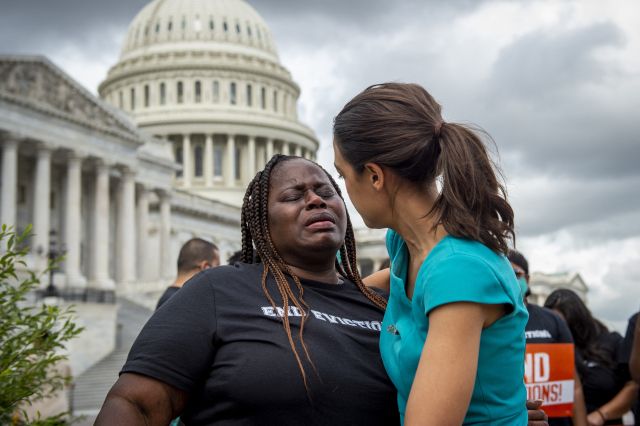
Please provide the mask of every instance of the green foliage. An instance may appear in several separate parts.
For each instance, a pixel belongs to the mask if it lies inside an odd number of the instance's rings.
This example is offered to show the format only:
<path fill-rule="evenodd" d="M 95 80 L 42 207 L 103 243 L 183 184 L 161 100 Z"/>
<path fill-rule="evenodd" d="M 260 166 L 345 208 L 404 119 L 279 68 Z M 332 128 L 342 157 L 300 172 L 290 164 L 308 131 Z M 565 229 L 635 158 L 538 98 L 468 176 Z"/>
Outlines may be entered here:
<path fill-rule="evenodd" d="M 42 303 L 35 305 L 28 302 L 28 295 L 39 288 L 40 278 L 34 273 L 26 270 L 25 256 L 29 253 L 25 243 L 32 229 L 28 227 L 22 235 L 18 235 L 9 227 L 3 224 L 0 233 L 0 424 L 65 425 L 64 416 L 45 418 L 27 419 L 24 412 L 16 416 L 25 405 L 51 395 L 68 384 L 71 379 L 54 367 L 67 356 L 60 354 L 66 342 L 78 335 L 82 330 L 72 322 L 73 311 L 69 308 L 64 309 Z M 51 269 L 55 264 L 49 264 Z"/>

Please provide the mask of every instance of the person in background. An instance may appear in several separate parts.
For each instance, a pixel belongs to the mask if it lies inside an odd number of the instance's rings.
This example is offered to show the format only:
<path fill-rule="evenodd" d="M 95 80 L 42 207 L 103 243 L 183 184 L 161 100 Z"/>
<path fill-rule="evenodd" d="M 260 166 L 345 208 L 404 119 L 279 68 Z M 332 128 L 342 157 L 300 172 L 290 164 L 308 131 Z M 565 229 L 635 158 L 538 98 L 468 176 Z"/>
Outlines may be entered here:
<path fill-rule="evenodd" d="M 529 286 L 529 263 L 523 254 L 516 250 L 511 249 L 507 256 L 512 266 L 522 292 L 529 316 L 525 331 L 526 344 L 535 343 L 574 343 L 571 332 L 563 319 L 556 313 L 549 309 L 528 303 L 527 297 L 530 293 Z M 572 417 L 549 417 L 549 426 L 587 426 L 586 410 L 582 388 L 579 376 L 576 368 L 574 380 L 574 400 Z"/>
<path fill-rule="evenodd" d="M 562 316 L 569 326 L 576 346 L 578 372 L 581 379 L 586 407 L 588 414 L 587 418 L 589 426 L 612 425 L 622 425 L 622 416 L 630 410 L 637 396 L 638 386 L 635 382 L 631 381 L 627 364 L 622 355 L 621 346 L 623 338 L 619 333 L 609 331 L 606 326 L 593 317 L 591 313 L 584 303 L 576 293 L 567 289 L 559 289 L 552 292 L 545 301 L 545 307 L 553 310 Z"/>
<path fill-rule="evenodd" d="M 636 313 L 630 317 L 623 342 L 623 357 L 628 363 L 631 376 L 637 383 L 640 383 L 640 325 L 637 320 L 640 313 Z M 638 399 L 637 399 L 633 410 L 636 426 L 640 425 L 640 394 Z"/>
<path fill-rule="evenodd" d="M 386 370 L 398 391 L 398 406 L 405 425 L 437 424 L 520 425 L 526 423 L 524 372 L 526 309 L 511 267 L 506 257 L 508 242 L 513 236 L 513 213 L 481 137 L 468 126 L 443 121 L 440 106 L 424 88 L 414 84 L 386 83 L 369 87 L 348 102 L 334 120 L 334 165 L 345 183 L 351 201 L 369 228 L 388 228 L 386 243 L 391 262 L 390 295 L 380 338 L 380 349 Z"/>
<path fill-rule="evenodd" d="M 177 291 L 181 289 L 186 282 L 198 273 L 209 268 L 216 267 L 220 264 L 218 247 L 214 244 L 200 238 L 192 238 L 182 246 L 178 256 L 177 265 L 178 274 L 174 282 L 165 291 L 157 302 L 156 309 L 160 308 L 163 304 L 171 298 Z"/>

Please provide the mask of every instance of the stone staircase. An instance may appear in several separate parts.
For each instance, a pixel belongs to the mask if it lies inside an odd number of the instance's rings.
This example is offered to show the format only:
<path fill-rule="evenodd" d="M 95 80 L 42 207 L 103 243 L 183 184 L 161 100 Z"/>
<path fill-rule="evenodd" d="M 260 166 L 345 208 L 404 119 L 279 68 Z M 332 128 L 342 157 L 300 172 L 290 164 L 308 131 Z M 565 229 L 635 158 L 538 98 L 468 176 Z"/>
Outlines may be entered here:
<path fill-rule="evenodd" d="M 116 346 L 114 351 L 76 378 L 74 387 L 71 395 L 71 399 L 74 415 L 83 416 L 82 420 L 74 424 L 79 426 L 92 424 L 109 390 L 118 378 L 118 374 L 125 361 L 132 344 L 142 327 L 151 315 L 153 311 L 125 299 L 118 299 L 118 324 Z"/>

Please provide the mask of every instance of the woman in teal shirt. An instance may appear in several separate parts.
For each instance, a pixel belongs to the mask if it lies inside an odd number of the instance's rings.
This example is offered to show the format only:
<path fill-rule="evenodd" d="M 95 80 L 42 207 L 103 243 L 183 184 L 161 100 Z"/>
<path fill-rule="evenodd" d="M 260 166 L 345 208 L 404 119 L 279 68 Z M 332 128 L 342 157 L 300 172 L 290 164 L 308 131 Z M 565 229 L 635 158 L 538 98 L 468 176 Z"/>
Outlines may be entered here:
<path fill-rule="evenodd" d="M 506 257 L 509 239 L 513 238 L 513 213 L 480 136 L 466 126 L 443 122 L 439 105 L 422 87 L 411 84 L 388 83 L 369 87 L 348 103 L 334 120 L 335 167 L 345 180 L 350 199 L 370 228 L 389 228 L 386 241 L 390 259 L 390 297 L 383 324 L 380 345 L 384 366 L 398 390 L 398 404 L 404 424 L 456 425 L 460 424 L 509 425 L 526 425 L 524 373 L 524 331 L 527 315 L 514 274 Z"/>

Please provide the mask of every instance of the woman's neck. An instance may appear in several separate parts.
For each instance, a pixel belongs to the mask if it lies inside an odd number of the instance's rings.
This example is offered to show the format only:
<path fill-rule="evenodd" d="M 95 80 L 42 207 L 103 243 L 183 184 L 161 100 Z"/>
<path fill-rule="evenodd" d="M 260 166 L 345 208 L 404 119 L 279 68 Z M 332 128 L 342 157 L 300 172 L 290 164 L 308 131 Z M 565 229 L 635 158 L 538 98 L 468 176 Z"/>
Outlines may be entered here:
<path fill-rule="evenodd" d="M 437 197 L 435 186 L 430 190 L 420 191 L 409 188 L 399 188 L 396 198 L 397 202 L 392 208 L 392 219 L 390 227 L 402 237 L 406 244 L 412 260 L 422 262 L 433 248 L 447 233 L 442 225 L 435 222 L 433 215 L 429 214 Z"/>
<path fill-rule="evenodd" d="M 307 267 L 303 268 L 289 264 L 287 265 L 293 274 L 300 278 L 324 283 L 333 284 L 339 284 L 341 281 L 334 265 L 325 268 L 319 269 L 315 269 L 311 270 Z"/>

